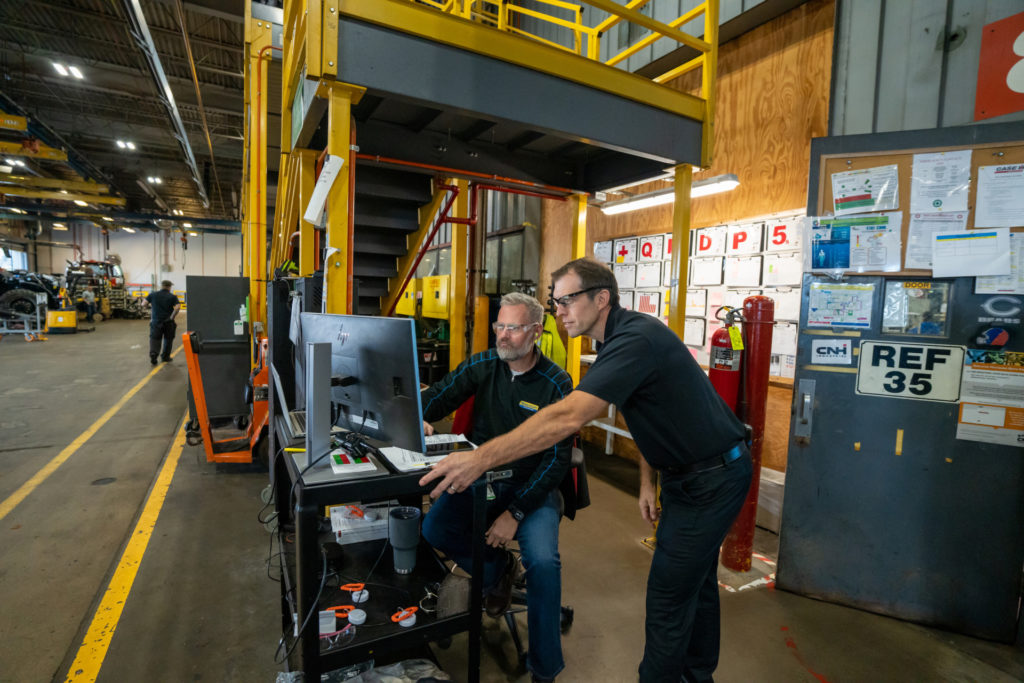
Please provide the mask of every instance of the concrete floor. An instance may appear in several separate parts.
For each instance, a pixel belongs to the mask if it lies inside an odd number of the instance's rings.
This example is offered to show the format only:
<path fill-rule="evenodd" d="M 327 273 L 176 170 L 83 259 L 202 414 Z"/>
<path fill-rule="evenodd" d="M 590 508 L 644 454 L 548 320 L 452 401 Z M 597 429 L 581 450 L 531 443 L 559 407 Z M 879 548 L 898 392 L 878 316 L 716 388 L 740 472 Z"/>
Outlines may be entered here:
<path fill-rule="evenodd" d="M 186 410 L 184 359 L 180 354 L 156 371 L 124 406 L 0 520 L 0 682 L 64 680 Z M 254 467 L 208 465 L 201 447 L 185 448 L 99 673 L 100 681 L 272 681 L 283 667 L 274 662 L 280 627 L 278 586 L 267 575 L 270 535 L 256 519 L 268 475 Z M 764 578 L 772 572 L 778 537 L 759 531 L 754 548 L 762 557 L 747 576 L 722 571 L 722 653 L 718 681 L 1024 681 L 1024 647 L 976 640 L 774 590 Z M 9 499 L 153 370 L 147 359 L 146 321 L 99 322 L 96 331 L 29 344 L 14 336 L 0 343 L 0 511 Z M 643 584 L 651 553 L 640 541 L 649 531 L 638 515 L 634 490 L 636 472 L 627 462 L 593 457 L 591 469 L 592 506 L 561 526 L 564 602 L 575 607 L 575 625 L 563 639 L 567 667 L 558 681 L 632 681 L 643 649 Z M 482 681 L 529 681 L 517 667 L 511 641 L 501 622 L 485 618 Z M 439 662 L 460 681 L 464 677 L 465 634 L 445 650 L 434 648 Z"/>

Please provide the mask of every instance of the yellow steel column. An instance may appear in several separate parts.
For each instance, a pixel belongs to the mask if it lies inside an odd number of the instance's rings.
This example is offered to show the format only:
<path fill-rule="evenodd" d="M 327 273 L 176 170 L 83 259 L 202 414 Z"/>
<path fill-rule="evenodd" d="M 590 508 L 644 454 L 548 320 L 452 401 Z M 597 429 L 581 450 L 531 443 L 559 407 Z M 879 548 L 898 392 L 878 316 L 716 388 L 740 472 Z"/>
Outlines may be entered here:
<path fill-rule="evenodd" d="M 466 309 L 469 240 L 468 236 L 469 228 L 468 224 L 451 223 L 451 262 L 449 301 L 449 318 L 450 332 L 449 363 L 451 371 L 466 358 L 466 336 L 467 328 Z M 452 207 L 452 216 L 458 218 L 469 218 L 468 203 L 469 195 L 468 180 L 455 180 L 454 184 L 458 187 L 459 193 Z"/>
<path fill-rule="evenodd" d="M 719 0 L 707 0 L 704 16 L 705 22 L 704 40 L 710 44 L 711 48 L 704 56 L 702 71 L 702 96 L 705 100 L 705 111 L 702 128 L 702 149 L 701 164 L 703 168 L 709 168 L 712 163 L 714 138 L 714 125 L 715 105 L 717 86 L 717 59 L 719 32 Z"/>
<path fill-rule="evenodd" d="M 675 195 L 672 224 L 671 284 L 670 292 L 669 327 L 682 339 L 684 335 L 685 313 L 685 295 L 688 265 L 690 220 L 691 214 L 690 197 L 692 174 L 692 167 L 686 164 L 675 167 Z"/>
<path fill-rule="evenodd" d="M 571 259 L 574 260 L 586 256 L 586 230 L 587 194 L 576 194 L 568 200 L 576 204 L 573 219 L 571 251 Z M 572 380 L 573 386 L 579 384 L 580 376 L 581 337 L 576 337 L 568 339 L 566 369 Z"/>
<path fill-rule="evenodd" d="M 348 235 L 348 214 L 353 209 L 349 205 L 349 172 L 352 92 L 348 88 L 329 86 L 328 129 L 327 151 L 330 156 L 344 158 L 344 163 L 338 173 L 327 198 L 326 244 L 327 254 L 324 266 L 324 290 L 325 312 L 340 314 L 349 313 L 347 302 L 348 292 L 351 286 L 351 256 Z"/>
<path fill-rule="evenodd" d="M 297 261 L 299 268 L 299 275 L 303 277 L 311 276 L 315 269 L 315 226 L 303 218 L 306 208 L 310 200 L 315 184 L 315 169 L 317 153 L 313 150 L 303 149 L 296 149 L 294 152 L 298 166 L 297 170 L 299 231 L 299 256 Z"/>
<path fill-rule="evenodd" d="M 250 329 L 254 329 L 257 323 L 262 326 L 265 322 L 266 309 L 264 304 L 268 258 L 267 245 L 267 191 L 266 187 L 267 149 L 267 112 L 270 95 L 268 84 L 269 63 L 272 58 L 270 25 L 265 22 L 257 22 L 249 16 L 246 28 L 248 58 L 246 76 L 247 113 L 246 148 L 248 181 L 243 236 L 245 262 L 242 272 L 249 277 Z M 250 360 L 255 365 L 256 358 Z"/>

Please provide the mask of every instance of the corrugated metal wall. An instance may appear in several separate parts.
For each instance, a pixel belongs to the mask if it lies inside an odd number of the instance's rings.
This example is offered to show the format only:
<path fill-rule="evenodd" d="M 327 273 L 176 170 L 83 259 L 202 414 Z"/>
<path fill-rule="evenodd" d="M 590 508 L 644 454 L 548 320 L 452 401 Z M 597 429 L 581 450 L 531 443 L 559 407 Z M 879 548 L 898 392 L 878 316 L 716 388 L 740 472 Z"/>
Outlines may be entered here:
<path fill-rule="evenodd" d="M 649 33 L 647 29 L 623 22 L 611 30 L 608 35 L 601 37 L 600 59 L 606 60 L 637 40 Z M 642 9 L 643 13 L 665 23 L 669 23 L 700 4 L 699 0 L 652 0 Z M 573 46 L 573 37 L 569 30 L 525 16 L 521 28 L 537 36 L 568 47 Z M 679 44 L 667 39 L 661 39 L 618 66 L 630 71 L 635 71 L 676 49 Z M 720 25 L 766 1 L 764 0 L 720 0 Z M 523 0 L 521 4 L 525 7 L 566 19 L 572 19 L 572 12 L 561 10 L 534 0 Z M 609 15 L 605 12 L 586 5 L 583 10 L 583 22 L 589 26 L 596 26 Z M 703 16 L 679 28 L 684 32 L 697 36 L 703 36 Z"/>
<path fill-rule="evenodd" d="M 838 0 L 830 135 L 844 135 L 959 126 L 973 123 L 974 105 L 982 30 L 985 25 L 1024 11 L 1024 0 Z M 987 123 L 1024 120 L 1024 111 L 978 122 Z"/>

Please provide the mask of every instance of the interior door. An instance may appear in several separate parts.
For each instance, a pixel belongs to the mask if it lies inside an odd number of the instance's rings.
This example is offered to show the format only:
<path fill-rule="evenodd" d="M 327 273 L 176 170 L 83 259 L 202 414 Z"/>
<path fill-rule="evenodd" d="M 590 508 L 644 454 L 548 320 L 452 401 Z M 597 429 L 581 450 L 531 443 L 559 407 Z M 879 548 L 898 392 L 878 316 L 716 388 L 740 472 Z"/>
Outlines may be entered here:
<path fill-rule="evenodd" d="M 799 342 L 779 556 L 778 587 L 800 594 L 991 639 L 1011 641 L 1016 632 L 1024 550 L 1024 441 L 1023 411 L 1006 410 L 1008 430 L 992 427 L 964 397 L 987 391 L 992 403 L 1024 401 L 1018 378 L 1009 365 L 994 379 L 965 371 L 965 364 L 997 357 L 1004 363 L 1024 363 L 1021 324 L 1024 296 L 974 294 L 974 277 L 939 280 L 850 276 L 839 282 L 808 274 L 804 278 Z"/>

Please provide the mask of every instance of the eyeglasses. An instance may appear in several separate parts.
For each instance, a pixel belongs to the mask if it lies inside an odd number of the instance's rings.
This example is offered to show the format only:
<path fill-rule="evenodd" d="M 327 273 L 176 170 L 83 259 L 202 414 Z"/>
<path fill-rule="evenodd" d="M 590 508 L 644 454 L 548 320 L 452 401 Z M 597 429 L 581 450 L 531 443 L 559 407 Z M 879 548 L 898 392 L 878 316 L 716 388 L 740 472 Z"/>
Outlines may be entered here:
<path fill-rule="evenodd" d="M 525 331 L 537 323 L 521 324 L 507 324 L 498 322 L 492 323 L 492 328 L 496 334 L 501 334 L 506 330 L 513 334 L 517 334 Z"/>
<path fill-rule="evenodd" d="M 556 298 L 549 298 L 547 302 L 550 308 L 554 309 L 558 306 L 567 307 L 571 305 L 577 296 L 594 290 L 605 289 L 605 287 L 594 286 Z"/>

